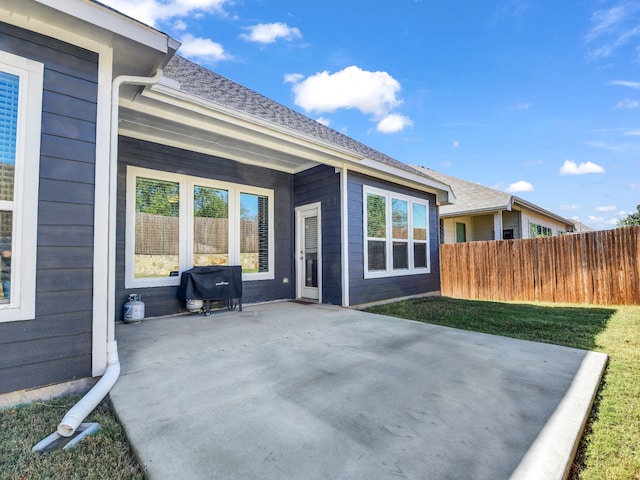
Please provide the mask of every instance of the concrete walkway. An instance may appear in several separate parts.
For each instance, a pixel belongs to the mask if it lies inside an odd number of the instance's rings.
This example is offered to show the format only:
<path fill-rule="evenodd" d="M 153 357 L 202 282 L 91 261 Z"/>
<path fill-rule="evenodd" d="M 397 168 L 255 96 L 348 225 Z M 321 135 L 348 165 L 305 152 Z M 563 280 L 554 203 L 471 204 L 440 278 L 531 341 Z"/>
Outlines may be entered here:
<path fill-rule="evenodd" d="M 562 479 L 607 360 L 603 354 L 464 331 L 322 305 L 303 305 L 284 302 L 246 307 L 243 312 L 214 313 L 209 318 L 198 314 L 146 320 L 142 323 L 117 325 L 117 338 L 123 373 L 111 393 L 111 401 L 150 479 L 258 479 L 262 480 L 359 479 Z"/>

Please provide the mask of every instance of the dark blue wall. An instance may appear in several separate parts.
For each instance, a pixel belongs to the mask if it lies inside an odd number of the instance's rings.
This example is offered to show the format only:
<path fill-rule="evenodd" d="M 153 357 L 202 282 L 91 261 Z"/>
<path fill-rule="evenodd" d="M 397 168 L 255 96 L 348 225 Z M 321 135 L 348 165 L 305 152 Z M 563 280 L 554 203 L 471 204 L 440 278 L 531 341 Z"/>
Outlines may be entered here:
<path fill-rule="evenodd" d="M 119 144 L 117 251 L 116 280 L 116 308 L 120 319 L 122 315 L 122 307 L 131 292 L 141 294 L 145 305 L 145 315 L 151 317 L 186 312 L 185 305 L 177 297 L 177 287 L 162 287 L 125 289 L 125 235 L 126 213 L 125 207 L 126 189 L 126 169 L 128 165 L 165 171 L 270 189 L 274 190 L 275 248 L 275 280 L 244 281 L 243 286 L 243 302 L 247 303 L 292 298 L 294 294 L 293 269 L 293 207 L 292 188 L 293 176 L 265 168 L 244 164 L 234 161 L 125 137 L 120 137 Z M 285 277 L 291 280 L 286 284 L 282 282 Z"/>
<path fill-rule="evenodd" d="M 322 299 L 323 303 L 342 305 L 341 272 L 341 229 L 340 206 L 340 174 L 336 173 L 334 167 L 319 166 L 294 175 L 294 201 L 296 207 L 321 201 L 322 255 Z"/>
<path fill-rule="evenodd" d="M 0 49 L 45 64 L 42 118 L 31 118 L 29 122 L 42 122 L 39 191 L 38 239 L 37 243 L 36 314 L 33 320 L 0 323 L 0 393 L 41 386 L 91 376 L 93 289 L 93 236 L 96 112 L 98 67 L 96 54 L 48 37 L 0 23 Z"/>
<path fill-rule="evenodd" d="M 439 244 L 438 231 L 438 218 L 434 195 L 406 188 L 374 178 L 350 172 L 348 178 L 349 245 L 350 304 L 355 305 L 411 295 L 426 293 L 440 290 Z M 429 240 L 431 273 L 427 274 L 411 275 L 369 279 L 364 279 L 364 243 L 363 220 L 363 184 L 390 191 L 425 199 L 429 201 Z"/>

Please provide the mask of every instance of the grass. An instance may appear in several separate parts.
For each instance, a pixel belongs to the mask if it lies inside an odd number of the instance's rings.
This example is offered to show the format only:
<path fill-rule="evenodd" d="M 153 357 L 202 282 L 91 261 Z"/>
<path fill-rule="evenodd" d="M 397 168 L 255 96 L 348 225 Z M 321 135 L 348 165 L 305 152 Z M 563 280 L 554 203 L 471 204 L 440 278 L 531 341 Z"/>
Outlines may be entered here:
<path fill-rule="evenodd" d="M 461 300 L 442 297 L 428 297 L 368 308 L 367 311 L 440 325 L 523 339 L 604 352 L 609 355 L 609 362 L 570 474 L 571 480 L 640 480 L 640 376 L 638 372 L 640 365 L 640 306 L 607 308 L 566 305 L 507 303 Z"/>
<path fill-rule="evenodd" d="M 47 454 L 31 453 L 31 447 L 56 430 L 58 424 L 66 412 L 79 400 L 80 396 L 70 396 L 43 402 L 37 402 L 12 408 L 0 410 L 0 478 L 8 480 L 43 480 L 102 479 L 115 480 L 143 479 L 143 473 L 132 452 L 123 429 L 114 416 L 107 402 L 103 402 L 84 421 L 100 423 L 100 429 L 96 434 L 87 436 L 72 448 L 65 450 L 58 450 Z"/>
<path fill-rule="evenodd" d="M 615 314 L 616 310 L 611 308 L 546 305 L 535 305 L 519 303 L 504 303 L 453 299 L 445 297 L 426 297 L 372 307 L 366 310 L 370 312 L 456 328 L 505 336 L 521 339 L 561 345 L 590 350 L 596 348 L 595 339 L 597 334 L 604 329 L 609 319 Z"/>

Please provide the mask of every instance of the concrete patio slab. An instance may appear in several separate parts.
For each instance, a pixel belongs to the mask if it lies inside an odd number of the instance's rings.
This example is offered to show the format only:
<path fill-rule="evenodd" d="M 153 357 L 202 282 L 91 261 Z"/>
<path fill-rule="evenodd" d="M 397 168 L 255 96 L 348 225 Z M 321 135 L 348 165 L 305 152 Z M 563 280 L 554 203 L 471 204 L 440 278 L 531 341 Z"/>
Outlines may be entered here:
<path fill-rule="evenodd" d="M 123 373 L 109 396 L 139 459 L 151 480 L 172 479 L 487 479 L 527 478 L 563 479 L 607 360 L 603 354 L 434 326 L 330 306 L 283 302 L 245 307 L 244 311 L 150 319 L 138 324 L 119 324 L 116 331 Z"/>

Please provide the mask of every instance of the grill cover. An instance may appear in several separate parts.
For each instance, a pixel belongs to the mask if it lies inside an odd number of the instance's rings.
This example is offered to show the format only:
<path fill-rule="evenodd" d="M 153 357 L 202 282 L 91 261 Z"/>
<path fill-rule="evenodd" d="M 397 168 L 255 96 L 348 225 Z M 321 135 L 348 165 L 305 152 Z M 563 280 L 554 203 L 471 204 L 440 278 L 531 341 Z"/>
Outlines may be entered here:
<path fill-rule="evenodd" d="M 181 282 L 178 291 L 178 297 L 183 300 L 211 300 L 240 299 L 242 296 L 242 271 L 241 266 L 199 266 L 183 272 L 181 276 Z"/>

